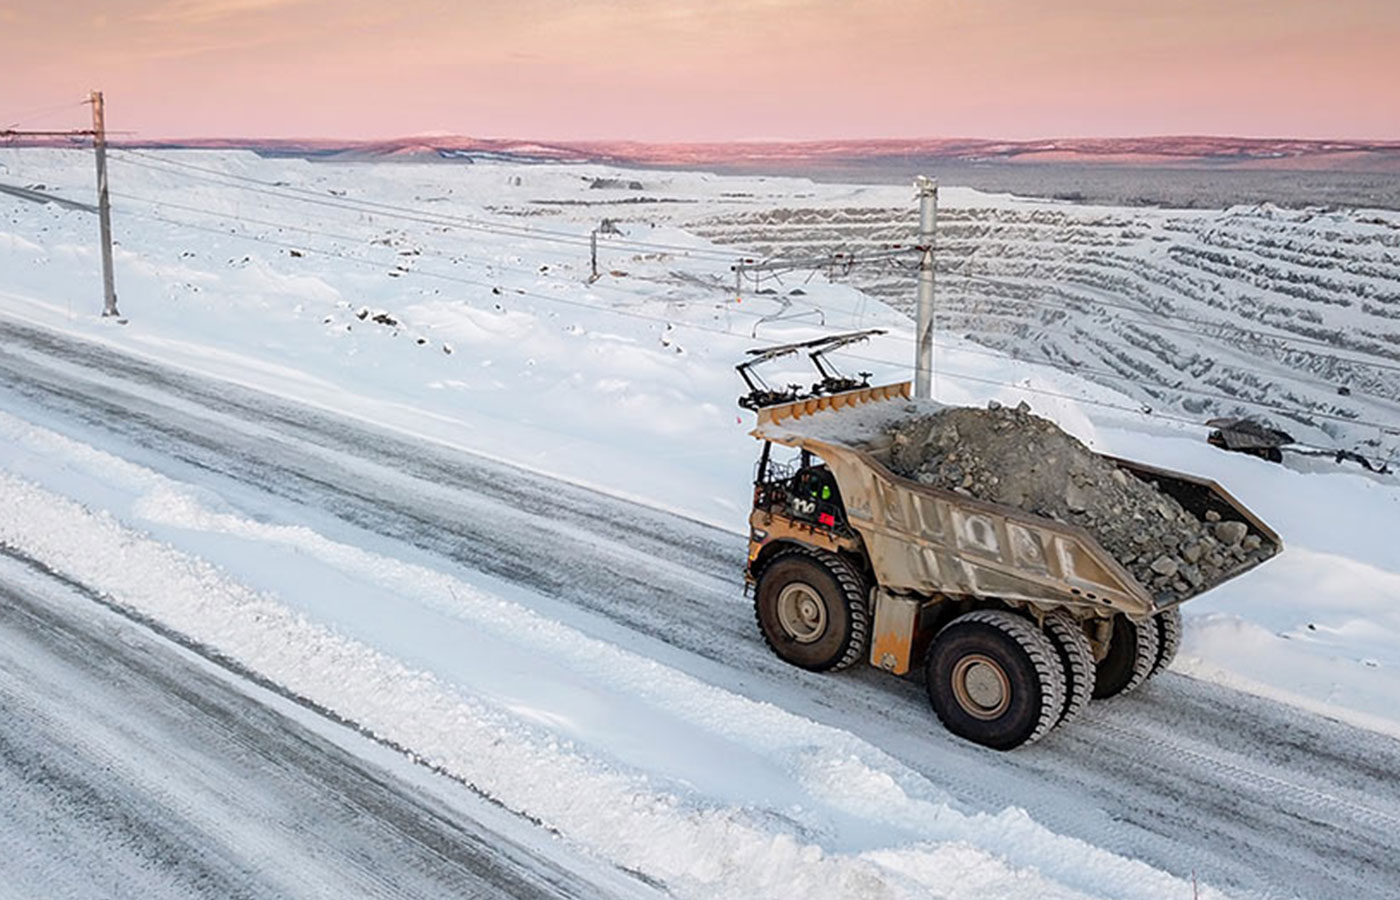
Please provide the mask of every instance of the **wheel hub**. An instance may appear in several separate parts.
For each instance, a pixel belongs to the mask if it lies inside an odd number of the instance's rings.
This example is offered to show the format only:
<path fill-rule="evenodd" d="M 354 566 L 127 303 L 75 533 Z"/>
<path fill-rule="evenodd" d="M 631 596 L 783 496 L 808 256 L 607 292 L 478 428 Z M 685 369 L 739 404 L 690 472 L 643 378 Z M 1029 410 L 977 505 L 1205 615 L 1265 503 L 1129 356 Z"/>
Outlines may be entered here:
<path fill-rule="evenodd" d="M 995 660 L 983 654 L 969 654 L 958 661 L 952 672 L 952 686 L 954 695 L 960 707 L 969 715 L 981 720 L 992 720 L 1005 713 L 1011 702 L 1011 685 L 1007 674 Z"/>
<path fill-rule="evenodd" d="M 826 605 L 816 590 L 804 583 L 792 583 L 783 588 L 778 598 L 777 609 L 779 623 L 786 634 L 798 643 L 813 643 L 824 635 L 827 625 L 827 614 Z"/>

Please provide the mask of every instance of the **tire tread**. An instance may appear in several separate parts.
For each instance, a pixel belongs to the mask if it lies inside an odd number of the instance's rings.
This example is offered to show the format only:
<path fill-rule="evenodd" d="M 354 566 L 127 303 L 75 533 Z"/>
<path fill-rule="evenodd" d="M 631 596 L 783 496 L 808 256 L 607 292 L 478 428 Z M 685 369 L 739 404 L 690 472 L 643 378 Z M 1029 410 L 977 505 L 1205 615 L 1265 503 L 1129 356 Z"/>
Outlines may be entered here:
<path fill-rule="evenodd" d="M 1017 644 L 1033 663 L 1040 686 L 1040 706 L 1037 725 L 1021 745 L 1033 743 L 1053 729 L 1060 719 L 1065 696 L 1065 679 L 1058 653 L 1049 638 L 1030 620 L 1013 612 L 997 609 L 983 609 L 966 613 L 951 620 L 945 628 L 961 623 L 980 623 L 996 628 Z"/>
<path fill-rule="evenodd" d="M 1157 625 L 1154 620 L 1135 624 L 1135 654 L 1132 675 L 1122 689 L 1118 692 L 1120 696 L 1132 692 L 1145 683 L 1152 674 L 1157 663 L 1159 642 Z"/>
<path fill-rule="evenodd" d="M 1068 724 L 1080 715 L 1091 699 L 1095 681 L 1095 668 L 1092 649 L 1087 636 L 1077 620 L 1060 609 L 1046 615 L 1043 628 L 1059 653 L 1063 666 L 1066 684 L 1064 704 L 1056 727 Z"/>
<path fill-rule="evenodd" d="M 1169 667 L 1179 651 L 1183 632 L 1183 622 L 1179 606 L 1160 613 L 1154 617 L 1159 642 L 1155 663 L 1148 677 L 1153 678 Z"/>
<path fill-rule="evenodd" d="M 794 545 L 774 553 L 755 577 L 761 578 L 763 572 L 782 559 L 794 557 L 803 557 L 814 560 L 825 568 L 838 584 L 849 613 L 851 628 L 851 636 L 841 657 L 823 671 L 839 671 L 851 667 L 868 653 L 870 626 L 870 615 L 864 578 L 843 558 L 824 551 Z M 781 656 L 766 632 L 755 604 L 754 614 L 765 644 L 777 655 Z"/>

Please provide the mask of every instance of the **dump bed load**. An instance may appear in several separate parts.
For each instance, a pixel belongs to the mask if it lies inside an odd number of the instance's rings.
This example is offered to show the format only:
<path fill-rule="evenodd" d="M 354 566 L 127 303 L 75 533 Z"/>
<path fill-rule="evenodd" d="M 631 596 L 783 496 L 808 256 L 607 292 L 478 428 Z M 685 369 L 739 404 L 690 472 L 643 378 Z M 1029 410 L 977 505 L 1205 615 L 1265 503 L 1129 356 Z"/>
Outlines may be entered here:
<path fill-rule="evenodd" d="M 1029 414 L 1029 410 L 951 408 L 933 402 L 910 400 L 907 381 L 760 408 L 754 437 L 812 452 L 828 465 L 838 485 L 850 526 L 860 534 L 880 586 L 895 593 L 959 595 L 1021 601 L 1046 608 L 1069 606 L 1145 616 L 1172 607 L 1250 569 L 1279 551 L 1279 537 L 1213 481 L 1093 453 L 1048 421 Z"/>

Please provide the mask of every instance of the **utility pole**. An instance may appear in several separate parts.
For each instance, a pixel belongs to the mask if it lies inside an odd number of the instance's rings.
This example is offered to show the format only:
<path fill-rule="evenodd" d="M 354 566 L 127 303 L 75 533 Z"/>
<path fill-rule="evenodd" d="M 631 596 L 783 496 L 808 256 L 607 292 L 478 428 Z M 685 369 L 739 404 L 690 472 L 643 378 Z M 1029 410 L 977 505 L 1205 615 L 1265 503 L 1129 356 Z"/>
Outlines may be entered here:
<path fill-rule="evenodd" d="M 590 232 L 590 258 L 591 274 L 586 283 L 592 284 L 600 278 L 598 268 L 597 245 L 599 233 L 622 235 L 621 230 L 612 219 L 605 218 Z"/>
<path fill-rule="evenodd" d="M 114 278 L 109 195 L 106 162 L 106 146 L 103 95 L 101 91 L 91 91 L 91 98 L 98 198 L 98 205 L 103 273 L 104 299 L 103 317 L 119 317 Z"/>
<path fill-rule="evenodd" d="M 103 95 L 101 91 L 92 91 L 88 101 L 92 106 L 93 130 L 45 131 L 0 129 L 0 140 L 12 140 L 18 138 L 93 137 L 95 151 L 104 289 L 104 306 L 102 316 L 107 317 L 119 317 L 114 282 L 108 184 L 106 165 L 106 140 Z M 91 207 L 83 206 L 84 210 L 91 211 Z"/>
<path fill-rule="evenodd" d="M 936 223 L 938 189 L 936 180 L 921 175 L 916 178 L 915 185 L 918 190 L 920 203 L 919 246 L 921 253 L 917 299 L 915 380 L 914 398 L 927 399 L 932 398 L 933 376 L 933 349 L 934 275 L 934 238 Z"/>

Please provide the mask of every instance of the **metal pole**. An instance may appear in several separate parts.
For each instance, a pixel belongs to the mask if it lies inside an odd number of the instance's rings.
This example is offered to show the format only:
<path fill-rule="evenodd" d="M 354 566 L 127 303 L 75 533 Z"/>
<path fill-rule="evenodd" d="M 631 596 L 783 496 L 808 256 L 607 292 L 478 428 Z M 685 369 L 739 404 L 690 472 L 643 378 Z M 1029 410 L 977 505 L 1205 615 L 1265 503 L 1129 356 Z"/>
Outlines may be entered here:
<path fill-rule="evenodd" d="M 922 175 L 917 177 L 915 185 L 919 192 L 920 206 L 919 246 L 921 251 L 917 301 L 915 380 L 915 398 L 929 399 L 932 395 L 933 364 L 934 262 L 933 249 L 936 220 L 938 190 L 936 181 Z"/>
<path fill-rule="evenodd" d="M 106 161 L 106 150 L 103 94 L 99 91 L 92 91 L 91 96 L 96 164 L 99 221 L 100 225 L 104 291 L 104 307 L 102 315 L 106 317 L 119 316 L 114 281 L 110 210 Z"/>
<path fill-rule="evenodd" d="M 590 283 L 595 282 L 599 279 L 597 255 L 597 238 L 598 230 L 595 228 L 590 234 L 590 250 L 591 272 Z"/>

